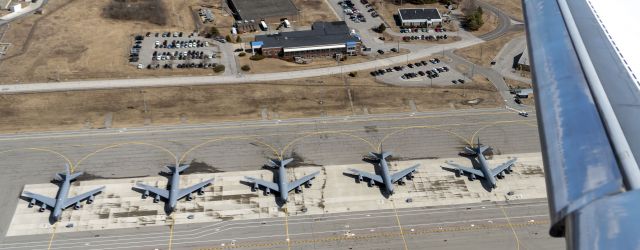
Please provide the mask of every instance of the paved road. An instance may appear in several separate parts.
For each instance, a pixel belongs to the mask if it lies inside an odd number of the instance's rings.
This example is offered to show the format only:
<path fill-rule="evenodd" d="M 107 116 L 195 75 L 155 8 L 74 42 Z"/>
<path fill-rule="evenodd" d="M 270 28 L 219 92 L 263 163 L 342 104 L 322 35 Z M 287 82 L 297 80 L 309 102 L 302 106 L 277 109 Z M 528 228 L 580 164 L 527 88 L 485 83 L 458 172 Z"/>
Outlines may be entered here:
<path fill-rule="evenodd" d="M 76 90 L 106 89 L 117 88 L 146 87 L 181 86 L 213 84 L 230 84 L 260 82 L 302 78 L 338 74 L 345 72 L 365 70 L 376 68 L 426 57 L 435 53 L 442 52 L 442 49 L 457 49 L 473 45 L 483 41 L 479 39 L 469 39 L 440 46 L 434 46 L 414 51 L 410 54 L 354 64 L 347 65 L 287 72 L 256 74 L 247 74 L 235 76 L 224 75 L 220 76 L 167 77 L 130 79 L 97 80 L 81 81 L 57 82 L 25 84 L 10 84 L 0 86 L 0 93 L 6 94 L 13 93 L 44 92 Z"/>
<path fill-rule="evenodd" d="M 509 92 L 509 88 L 504 79 L 502 75 L 493 69 L 480 66 L 481 65 L 475 65 L 471 62 L 462 57 L 457 55 L 450 50 L 444 52 L 445 56 L 453 60 L 452 64 L 459 65 L 464 65 L 464 67 L 473 71 L 473 73 L 469 72 L 468 75 L 479 74 L 485 76 L 496 88 L 503 98 L 507 106 L 514 108 L 518 110 L 532 111 L 535 108 L 522 105 L 515 103 L 513 95 Z"/>
<path fill-rule="evenodd" d="M 344 213 L 237 221 L 227 221 L 212 223 L 177 225 L 173 228 L 157 227 L 146 229 L 144 233 L 134 229 L 62 234 L 46 235 L 10 238 L 0 245 L 0 249 L 96 249 L 166 249 L 170 241 L 173 249 L 211 248 L 216 249 L 232 248 L 247 249 L 423 249 L 427 245 L 435 249 L 463 249 L 470 247 L 481 249 L 562 249 L 564 244 L 564 240 L 550 238 L 547 233 L 548 227 L 548 220 L 546 200 L 524 200 L 507 203 L 483 203 L 436 207 L 429 207 L 363 212 Z"/>
<path fill-rule="evenodd" d="M 324 165 L 360 163 L 363 155 L 382 146 L 386 150 L 393 151 L 398 159 L 457 157 L 457 152 L 470 141 L 475 141 L 479 136 L 483 142 L 494 147 L 497 154 L 540 152 L 535 113 L 526 119 L 506 109 L 482 109 L 439 112 L 359 116 L 246 122 L 184 126 L 146 127 L 142 128 L 70 131 L 45 133 L 30 133 L 0 136 L 0 188 L 0 198 L 0 235 L 4 235 L 14 212 L 18 196 L 24 184 L 41 183 L 50 181 L 54 173 L 60 172 L 64 163 L 68 162 L 77 170 L 86 172 L 88 178 L 117 178 L 156 175 L 163 165 L 179 160 L 192 163 L 191 171 L 210 171 L 214 169 L 225 171 L 257 170 L 270 158 L 279 155 L 293 156 L 298 163 Z"/>
<path fill-rule="evenodd" d="M 487 3 L 478 0 L 478 4 L 485 10 L 490 11 L 496 15 L 499 21 L 497 26 L 494 30 L 480 36 L 478 37 L 486 41 L 489 41 L 497 38 L 510 31 L 517 30 L 524 30 L 524 25 L 520 24 L 516 24 L 514 25 L 510 16 L 503 12 L 499 9 Z"/>

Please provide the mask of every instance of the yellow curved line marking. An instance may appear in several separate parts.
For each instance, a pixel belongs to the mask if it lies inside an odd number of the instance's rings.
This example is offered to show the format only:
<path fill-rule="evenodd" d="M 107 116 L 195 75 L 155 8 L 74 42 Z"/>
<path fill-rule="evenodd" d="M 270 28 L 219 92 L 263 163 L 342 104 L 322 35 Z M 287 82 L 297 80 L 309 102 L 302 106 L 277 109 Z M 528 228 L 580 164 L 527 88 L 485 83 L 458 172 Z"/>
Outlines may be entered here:
<path fill-rule="evenodd" d="M 499 122 L 494 122 L 486 125 L 480 128 L 473 133 L 470 139 L 470 145 L 472 145 L 472 144 L 479 132 L 489 127 L 495 126 L 500 124 L 515 123 L 520 123 L 537 128 L 537 125 L 533 125 L 528 122 L 530 121 L 497 121 Z"/>
<path fill-rule="evenodd" d="M 387 134 L 381 139 L 379 144 L 378 145 L 377 151 L 380 151 L 384 142 L 385 141 L 391 136 L 410 129 L 433 129 L 441 131 L 446 132 L 460 139 L 470 145 L 471 145 L 470 141 L 469 141 L 465 138 L 454 132 L 446 129 L 438 128 L 442 125 L 430 125 L 426 126 L 413 126 L 405 127 Z"/>
<path fill-rule="evenodd" d="M 366 143 L 375 151 L 376 147 L 369 141 L 359 136 L 339 131 L 318 131 L 320 132 L 315 132 L 307 134 L 303 136 L 296 138 L 287 144 L 282 150 L 280 154 L 282 156 L 284 156 L 285 152 L 294 144 L 301 140 L 314 135 L 327 134 L 327 135 L 331 134 L 335 134 L 348 136 L 362 141 Z"/>
<path fill-rule="evenodd" d="M 205 145 L 216 142 L 227 140 L 248 140 L 256 142 L 259 144 L 267 147 L 273 151 L 274 155 L 280 159 L 282 158 L 279 153 L 277 149 L 276 149 L 271 145 L 260 140 L 255 138 L 244 136 L 239 136 L 235 137 L 224 137 L 208 140 L 197 145 L 192 147 L 182 154 L 182 157 L 180 158 L 180 162 L 184 161 L 188 154 L 190 154 L 192 151 L 197 149 Z"/>
<path fill-rule="evenodd" d="M 50 250 L 52 247 L 52 243 L 53 245 L 54 238 L 56 231 L 58 223 L 58 221 L 56 221 L 53 226 L 52 229 L 51 237 L 50 238 L 47 249 Z"/>
<path fill-rule="evenodd" d="M 56 151 L 48 149 L 42 148 L 36 148 L 32 147 L 30 148 L 23 148 L 13 149 L 2 151 L 1 150 L 0 154 L 2 154 L 14 151 L 27 150 L 32 150 L 36 151 L 47 152 L 52 153 L 60 157 L 66 161 L 69 165 L 72 170 L 73 166 L 73 163 L 69 158 L 62 154 Z"/>
<path fill-rule="evenodd" d="M 78 161 L 75 165 L 70 171 L 74 171 L 76 167 L 78 167 L 83 161 L 92 156 L 96 154 L 106 150 L 123 146 L 128 145 L 144 145 L 154 147 L 159 149 L 169 154 L 173 159 L 177 161 L 177 156 L 169 150 L 161 146 L 156 145 L 154 144 L 143 142 L 124 142 L 126 143 L 121 143 L 104 147 L 100 149 L 90 153 L 86 155 Z"/>

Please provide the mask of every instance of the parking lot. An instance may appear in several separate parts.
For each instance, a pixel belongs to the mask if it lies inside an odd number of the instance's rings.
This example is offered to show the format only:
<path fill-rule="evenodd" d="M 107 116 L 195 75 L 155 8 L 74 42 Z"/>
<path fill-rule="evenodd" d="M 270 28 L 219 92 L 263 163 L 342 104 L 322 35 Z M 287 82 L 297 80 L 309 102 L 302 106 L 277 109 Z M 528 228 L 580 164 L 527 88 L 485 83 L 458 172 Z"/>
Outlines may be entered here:
<path fill-rule="evenodd" d="M 470 83 L 470 79 L 446 64 L 437 58 L 427 60 L 423 60 L 411 62 L 405 65 L 397 65 L 382 69 L 378 69 L 374 71 L 369 72 L 370 75 L 383 82 L 390 84 L 406 86 L 431 86 L 435 85 L 440 86 L 446 86 Z"/>
<path fill-rule="evenodd" d="M 177 68 L 213 68 L 219 61 L 218 57 L 219 48 L 213 44 L 213 40 L 198 36 L 194 34 L 188 34 L 184 32 L 162 32 L 160 33 L 148 33 L 134 36 L 133 44 L 131 48 L 129 62 L 133 65 L 140 69 Z"/>

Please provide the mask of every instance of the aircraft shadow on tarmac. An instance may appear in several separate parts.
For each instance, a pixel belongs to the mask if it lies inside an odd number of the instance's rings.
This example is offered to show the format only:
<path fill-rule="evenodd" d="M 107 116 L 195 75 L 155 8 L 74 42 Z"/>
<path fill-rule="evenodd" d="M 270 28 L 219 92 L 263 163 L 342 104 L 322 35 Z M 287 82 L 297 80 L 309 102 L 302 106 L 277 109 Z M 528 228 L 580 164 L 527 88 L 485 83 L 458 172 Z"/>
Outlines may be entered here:
<path fill-rule="evenodd" d="M 376 175 L 378 175 L 382 176 L 382 171 L 378 165 L 379 161 L 379 160 L 366 157 L 363 157 L 362 160 L 363 161 L 373 165 L 374 169 Z M 386 188 L 385 190 L 384 184 L 379 184 L 379 183 L 375 185 L 379 190 L 382 196 L 388 199 L 390 198 L 392 194 L 387 193 Z M 358 175 L 356 174 L 351 173 L 347 172 L 344 172 L 343 175 L 347 176 L 354 179 L 357 183 L 366 183 L 366 181 L 364 181 L 360 182 L 358 179 Z"/>

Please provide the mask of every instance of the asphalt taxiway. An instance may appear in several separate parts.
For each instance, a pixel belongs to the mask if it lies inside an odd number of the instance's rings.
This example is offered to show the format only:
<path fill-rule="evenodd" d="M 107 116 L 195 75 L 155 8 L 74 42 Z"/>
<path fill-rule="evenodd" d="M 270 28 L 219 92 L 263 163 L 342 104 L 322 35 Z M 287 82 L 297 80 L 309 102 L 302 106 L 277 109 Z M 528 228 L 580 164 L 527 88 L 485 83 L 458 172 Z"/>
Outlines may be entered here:
<path fill-rule="evenodd" d="M 362 163 L 362 156 L 368 152 L 382 149 L 395 152 L 394 158 L 404 160 L 433 158 L 455 157 L 462 147 L 480 138 L 482 143 L 493 146 L 496 154 L 510 154 L 540 152 L 535 113 L 526 118 L 506 109 L 457 110 L 435 112 L 280 120 L 155 127 L 128 129 L 122 128 L 102 130 L 90 130 L 0 135 L 0 181 L 0 187 L 5 191 L 0 194 L 0 231 L 5 235 L 16 206 L 17 198 L 25 184 L 42 183 L 50 181 L 53 174 L 62 171 L 64 163 L 69 163 L 77 171 L 87 172 L 81 179 L 113 178 L 129 178 L 139 176 L 154 176 L 165 165 L 179 161 L 192 163 L 191 173 L 202 173 L 220 171 L 240 171 L 260 169 L 267 159 L 284 155 L 294 157 L 299 165 L 328 165 Z M 1 242 L 15 241 L 10 236 Z M 166 228 L 160 227 L 159 231 L 166 232 Z"/>
<path fill-rule="evenodd" d="M 546 200 L 537 199 L 506 203 L 498 202 L 488 202 L 450 206 L 414 208 L 304 216 L 237 221 L 225 221 L 213 223 L 177 225 L 170 227 L 157 227 L 143 230 L 110 230 L 68 234 L 45 235 L 13 238 L 0 245 L 2 249 L 168 249 L 169 242 L 172 249 L 385 249 L 422 249 L 427 246 L 439 249 L 461 249 L 465 247 L 472 247 L 482 249 L 560 249 L 564 243 L 563 239 L 552 239 L 547 235 L 548 221 Z"/>

